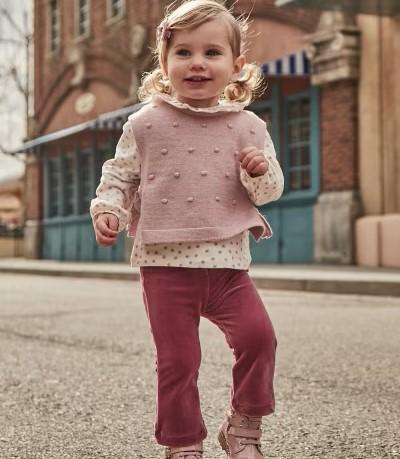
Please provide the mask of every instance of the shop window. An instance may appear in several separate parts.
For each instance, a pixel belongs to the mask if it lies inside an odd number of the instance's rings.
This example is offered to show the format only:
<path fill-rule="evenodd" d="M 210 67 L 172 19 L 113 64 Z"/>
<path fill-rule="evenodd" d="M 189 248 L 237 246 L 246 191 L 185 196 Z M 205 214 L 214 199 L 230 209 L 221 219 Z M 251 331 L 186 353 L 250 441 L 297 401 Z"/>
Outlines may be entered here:
<path fill-rule="evenodd" d="M 315 198 L 319 191 L 319 93 L 317 88 L 312 87 L 300 92 L 290 92 L 278 82 L 273 82 L 270 86 L 270 93 L 269 98 L 252 103 L 250 109 L 266 122 L 268 130 L 273 140 L 278 160 L 282 168 L 285 179 L 285 186 L 283 199 L 288 200 Z"/>
<path fill-rule="evenodd" d="M 310 100 L 308 95 L 287 100 L 287 138 L 286 136 L 287 148 L 286 166 L 287 188 L 288 192 L 309 190 L 311 187 L 311 161 L 310 130 Z"/>
<path fill-rule="evenodd" d="M 48 162 L 48 217 L 57 217 L 60 213 L 60 206 L 61 180 L 60 165 L 59 158 L 51 158 Z"/>
<path fill-rule="evenodd" d="M 270 107 L 265 107 L 261 112 L 257 113 L 260 118 L 265 122 L 269 133 L 273 132 L 272 131 L 272 108 Z"/>
<path fill-rule="evenodd" d="M 107 5 L 108 12 L 107 16 L 109 20 L 111 20 L 119 18 L 123 16 L 124 15 L 125 7 L 125 1 L 123 0 L 108 0 Z"/>
<path fill-rule="evenodd" d="M 77 9 L 76 7 L 77 14 L 76 16 L 77 26 L 76 28 L 78 37 L 84 37 L 89 35 L 90 27 L 90 4 L 89 0 L 76 0 Z"/>
<path fill-rule="evenodd" d="M 59 50 L 60 46 L 60 4 L 59 0 L 50 0 L 49 4 L 50 12 L 49 10 L 50 22 L 50 48 L 51 52 L 55 52 Z"/>
<path fill-rule="evenodd" d="M 69 155 L 64 157 L 63 163 L 64 193 L 64 202 L 63 211 L 64 215 L 70 215 L 74 214 L 74 202 L 75 176 L 74 172 L 75 170 L 75 163 L 73 155 Z"/>
<path fill-rule="evenodd" d="M 80 179 L 79 188 L 80 192 L 79 197 L 79 214 L 86 214 L 89 212 L 90 202 L 92 198 L 91 173 L 91 157 L 90 153 L 84 152 L 86 153 L 80 153 L 78 171 L 79 169 L 79 181 Z"/>

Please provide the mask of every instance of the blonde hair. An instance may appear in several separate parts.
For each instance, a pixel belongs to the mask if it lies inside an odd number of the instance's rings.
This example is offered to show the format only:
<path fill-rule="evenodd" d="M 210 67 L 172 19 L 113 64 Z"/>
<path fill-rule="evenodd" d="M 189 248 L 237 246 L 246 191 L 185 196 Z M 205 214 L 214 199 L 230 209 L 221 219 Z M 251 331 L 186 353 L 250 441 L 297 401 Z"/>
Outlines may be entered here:
<path fill-rule="evenodd" d="M 170 38 L 174 31 L 196 27 L 217 17 L 222 17 L 228 25 L 230 43 L 234 59 L 243 54 L 248 26 L 247 19 L 242 16 L 236 19 L 226 7 L 214 0 L 188 0 L 172 11 L 167 9 L 167 14 L 157 29 L 157 39 L 154 51 L 158 66 L 153 72 L 145 73 L 142 79 L 141 86 L 138 91 L 138 96 L 141 101 L 148 101 L 154 93 L 172 94 L 173 89 L 168 79 L 164 77 L 162 69 L 166 67 L 167 58 L 170 42 Z M 222 100 L 240 102 L 248 104 L 262 92 L 263 78 L 260 68 L 255 64 L 244 64 L 238 79 L 227 84 L 220 98 Z"/>

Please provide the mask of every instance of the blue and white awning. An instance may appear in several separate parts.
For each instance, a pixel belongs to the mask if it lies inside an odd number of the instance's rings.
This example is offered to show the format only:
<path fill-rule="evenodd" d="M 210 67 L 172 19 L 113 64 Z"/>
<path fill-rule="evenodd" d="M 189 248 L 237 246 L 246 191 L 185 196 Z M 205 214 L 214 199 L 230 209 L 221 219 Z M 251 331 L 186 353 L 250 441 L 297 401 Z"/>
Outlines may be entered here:
<path fill-rule="evenodd" d="M 264 75 L 279 76 L 302 76 L 309 75 L 310 71 L 310 62 L 306 55 L 304 51 L 300 51 L 300 52 L 286 56 L 276 60 L 266 63 L 261 66 Z"/>

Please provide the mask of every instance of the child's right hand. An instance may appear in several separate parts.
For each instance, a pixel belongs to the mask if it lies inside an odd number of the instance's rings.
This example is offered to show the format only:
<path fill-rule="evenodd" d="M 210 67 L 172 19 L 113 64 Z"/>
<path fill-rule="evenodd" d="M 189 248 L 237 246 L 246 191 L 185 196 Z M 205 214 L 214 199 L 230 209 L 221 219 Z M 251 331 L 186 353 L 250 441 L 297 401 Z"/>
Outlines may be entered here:
<path fill-rule="evenodd" d="M 99 214 L 95 220 L 94 227 L 96 239 L 97 242 L 100 246 L 105 247 L 111 246 L 116 243 L 118 231 L 117 231 L 119 223 L 118 218 L 113 214 L 107 213 Z"/>

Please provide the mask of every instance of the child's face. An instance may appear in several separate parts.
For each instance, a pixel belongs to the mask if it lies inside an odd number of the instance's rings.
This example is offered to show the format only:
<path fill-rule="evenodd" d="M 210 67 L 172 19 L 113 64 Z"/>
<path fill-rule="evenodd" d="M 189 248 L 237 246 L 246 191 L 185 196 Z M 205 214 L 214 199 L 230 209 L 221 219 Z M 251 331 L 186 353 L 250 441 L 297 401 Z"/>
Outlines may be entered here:
<path fill-rule="evenodd" d="M 234 58 L 228 36 L 228 26 L 220 17 L 206 22 L 195 28 L 178 31 L 173 31 L 167 57 L 166 68 L 163 69 L 170 81 L 177 99 L 195 107 L 207 107 L 216 105 L 220 96 L 234 74 L 239 73 L 245 62 L 244 55 Z"/>

